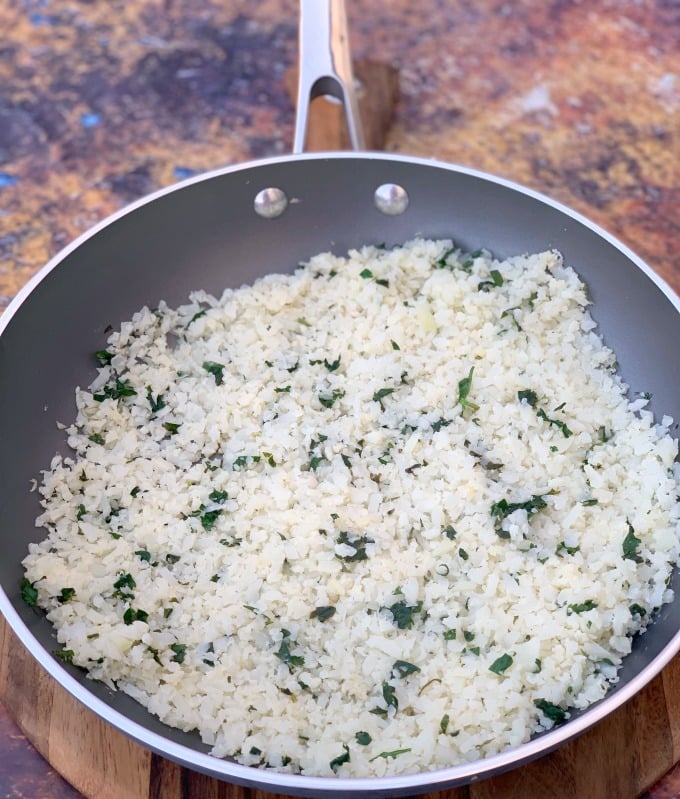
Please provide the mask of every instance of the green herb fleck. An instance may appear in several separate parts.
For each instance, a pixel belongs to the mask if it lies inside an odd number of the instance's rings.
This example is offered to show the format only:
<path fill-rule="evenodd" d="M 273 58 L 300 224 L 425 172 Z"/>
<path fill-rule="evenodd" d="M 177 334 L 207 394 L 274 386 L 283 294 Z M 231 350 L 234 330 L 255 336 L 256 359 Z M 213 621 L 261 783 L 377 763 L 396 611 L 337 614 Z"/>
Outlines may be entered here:
<path fill-rule="evenodd" d="M 78 521 L 82 519 L 83 517 L 87 512 L 86 508 L 85 507 L 83 503 L 79 504 L 78 509 L 76 515 L 76 520 Z"/>
<path fill-rule="evenodd" d="M 579 545 L 573 546 L 569 546 L 562 540 L 558 545 L 556 549 L 556 554 L 560 557 L 562 552 L 568 555 L 572 555 L 581 550 Z"/>
<path fill-rule="evenodd" d="M 220 386 L 223 382 L 223 380 L 225 365 L 212 361 L 205 361 L 202 365 L 203 369 L 205 370 L 214 377 L 216 385 Z"/>
<path fill-rule="evenodd" d="M 641 617 L 646 615 L 646 609 L 640 605 L 636 603 L 629 605 L 629 608 L 631 615 L 637 615 Z"/>
<path fill-rule="evenodd" d="M 565 438 L 568 438 L 574 434 L 572 432 L 565 423 L 559 420 L 554 419 L 547 416 L 543 409 L 538 409 L 536 413 L 539 418 L 545 421 L 549 424 L 554 426 L 561 430 Z"/>
<path fill-rule="evenodd" d="M 455 539 L 457 535 L 457 531 L 450 524 L 445 527 L 443 531 L 445 534 L 447 539 L 451 540 Z"/>
<path fill-rule="evenodd" d="M 318 400 L 323 406 L 327 408 L 331 408 L 337 400 L 345 396 L 345 391 L 341 390 L 334 390 L 329 394 L 326 393 L 318 395 Z"/>
<path fill-rule="evenodd" d="M 391 341 L 391 346 L 393 350 L 398 351 L 400 350 L 400 346 L 399 345 L 396 341 L 392 340 Z"/>
<path fill-rule="evenodd" d="M 337 356 L 339 357 L 335 361 L 330 362 L 324 357 L 323 363 L 326 369 L 330 372 L 334 372 L 339 368 L 341 361 L 341 356 Z"/>
<path fill-rule="evenodd" d="M 632 560 L 637 563 L 641 563 L 643 559 L 639 554 L 639 548 L 642 542 L 639 538 L 635 536 L 635 532 L 633 526 L 627 521 L 628 533 L 624 539 L 622 547 L 623 553 L 623 558 Z"/>
<path fill-rule="evenodd" d="M 378 402 L 382 405 L 382 400 L 387 396 L 388 396 L 396 390 L 393 388 L 382 388 L 373 393 L 372 401 Z"/>
<path fill-rule="evenodd" d="M 490 280 L 484 280 L 478 284 L 478 290 L 483 291 L 488 291 L 492 288 L 502 286 L 504 281 L 501 274 L 498 270 L 494 269 L 490 271 Z"/>
<path fill-rule="evenodd" d="M 455 629 L 449 629 L 444 632 L 444 639 L 447 640 L 456 640 L 457 634 L 457 633 Z"/>
<path fill-rule="evenodd" d="M 187 644 L 175 643 L 170 645 L 170 648 L 174 654 L 171 660 L 180 664 L 184 662 L 186 654 Z"/>
<path fill-rule="evenodd" d="M 459 547 L 458 553 L 461 559 L 465 561 L 469 560 L 469 555 L 465 549 L 461 547 L 460 549 Z"/>
<path fill-rule="evenodd" d="M 347 562 L 366 561 L 368 557 L 366 550 L 366 545 L 370 543 L 374 543 L 373 539 L 367 536 L 352 536 L 346 531 L 341 531 L 336 539 L 336 544 L 341 545 L 347 545 L 355 550 L 354 554 L 346 555 L 336 555 L 338 558 Z"/>
<path fill-rule="evenodd" d="M 489 670 L 499 675 L 503 674 L 513 663 L 513 657 L 506 653 L 499 657 L 489 666 Z"/>
<path fill-rule="evenodd" d="M 412 629 L 414 622 L 414 615 L 420 612 L 422 608 L 422 602 L 418 602 L 414 605 L 410 605 L 405 601 L 398 601 L 387 608 L 392 614 L 394 622 L 399 629 Z"/>
<path fill-rule="evenodd" d="M 64 662 L 68 663 L 72 663 L 75 654 L 73 650 L 69 649 L 62 649 L 53 651 L 53 655 Z"/>
<path fill-rule="evenodd" d="M 136 583 L 132 575 L 128 573 L 119 572 L 118 578 L 113 585 L 114 591 L 113 595 L 122 598 L 131 598 L 132 594 L 127 589 L 133 590 L 136 586 Z"/>
<path fill-rule="evenodd" d="M 229 492 L 215 489 L 208 495 L 208 499 L 213 502 L 220 504 L 223 504 L 228 498 L 228 493 Z"/>
<path fill-rule="evenodd" d="M 35 587 L 35 583 L 30 582 L 25 576 L 21 582 L 21 594 L 22 598 L 26 604 L 33 606 L 37 605 L 38 599 L 38 592 Z"/>
<path fill-rule="evenodd" d="M 310 614 L 310 618 L 315 619 L 321 622 L 325 622 L 334 616 L 336 612 L 336 608 L 333 606 L 319 606 L 314 609 Z"/>
<path fill-rule="evenodd" d="M 98 402 L 102 402 L 106 399 L 119 399 L 123 397 L 132 396 L 137 394 L 136 390 L 131 386 L 128 379 L 122 380 L 116 378 L 114 383 L 104 386 L 102 393 L 93 394 L 93 399 Z"/>
<path fill-rule="evenodd" d="M 543 699 L 534 700 L 534 704 L 547 718 L 556 723 L 564 721 L 566 717 L 566 712 L 560 707 Z"/>
<path fill-rule="evenodd" d="M 134 555 L 135 554 L 144 562 L 150 562 L 151 556 L 150 551 L 143 549 L 135 551 Z"/>
<path fill-rule="evenodd" d="M 146 623 L 149 614 L 145 611 L 140 609 L 134 609 L 130 607 L 125 612 L 123 616 L 123 620 L 126 625 L 129 625 L 138 620 Z"/>
<path fill-rule="evenodd" d="M 160 410 L 166 407 L 166 403 L 162 394 L 158 394 L 154 400 L 152 392 L 151 387 L 147 387 L 146 397 L 149 403 L 152 413 L 156 413 Z"/>
<path fill-rule="evenodd" d="M 471 390 L 474 368 L 472 366 L 467 376 L 458 382 L 458 403 L 460 404 L 463 411 L 468 408 L 474 411 L 479 410 L 479 406 L 468 399 Z"/>
<path fill-rule="evenodd" d="M 67 587 L 61 589 L 58 597 L 57 598 L 60 603 L 63 604 L 67 602 L 73 598 L 76 594 L 76 589 L 71 587 Z"/>
<path fill-rule="evenodd" d="M 581 603 L 576 603 L 568 605 L 568 609 L 575 614 L 579 614 L 590 611 L 594 609 L 598 606 L 597 603 L 592 600 L 587 600 Z"/>
<path fill-rule="evenodd" d="M 395 759 L 400 755 L 411 751 L 411 748 L 404 748 L 391 751 L 384 751 L 369 760 L 370 763 L 379 758 L 388 759 Z"/>
<path fill-rule="evenodd" d="M 365 731 L 360 731 L 355 734 L 355 739 L 357 743 L 363 746 L 369 745 L 371 743 L 372 739 L 371 735 Z"/>
<path fill-rule="evenodd" d="M 419 666 L 402 660 L 396 660 L 392 667 L 392 672 L 396 677 L 404 678 L 414 673 L 422 671 Z"/>
<path fill-rule="evenodd" d="M 113 358 L 114 354 L 109 351 L 105 349 L 96 351 L 94 354 L 101 366 L 106 366 L 110 365 Z"/>
<path fill-rule="evenodd" d="M 530 389 L 522 390 L 517 392 L 518 398 L 520 402 L 525 401 L 529 405 L 535 409 L 538 399 L 536 392 Z"/>
<path fill-rule="evenodd" d="M 96 444 L 100 445 L 104 445 L 105 441 L 101 434 L 95 433 L 92 434 L 88 436 L 88 440 Z"/>
<path fill-rule="evenodd" d="M 334 773 L 337 773 L 338 768 L 344 764 L 350 761 L 350 754 L 348 745 L 343 744 L 344 753 L 331 760 L 329 764 Z"/>
<path fill-rule="evenodd" d="M 290 393 L 291 389 L 291 385 L 286 385 L 288 386 L 280 387 L 275 387 L 274 390 L 275 393 Z"/>
<path fill-rule="evenodd" d="M 291 654 L 291 644 L 294 648 L 298 643 L 290 638 L 290 633 L 287 629 L 282 629 L 282 637 L 278 651 L 275 654 L 280 660 L 288 666 L 290 672 L 292 673 L 294 667 L 302 667 L 304 664 L 304 657 Z"/>
<path fill-rule="evenodd" d="M 170 435 L 176 434 L 178 430 L 182 423 L 164 422 L 162 426 Z"/>

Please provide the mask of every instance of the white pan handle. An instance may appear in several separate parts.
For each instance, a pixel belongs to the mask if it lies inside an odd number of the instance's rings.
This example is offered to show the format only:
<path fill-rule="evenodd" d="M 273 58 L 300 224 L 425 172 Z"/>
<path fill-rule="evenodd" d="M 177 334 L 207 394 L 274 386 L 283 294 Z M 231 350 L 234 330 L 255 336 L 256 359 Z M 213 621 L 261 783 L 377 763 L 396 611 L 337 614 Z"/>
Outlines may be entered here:
<path fill-rule="evenodd" d="M 365 146 L 353 73 L 349 43 L 347 19 L 344 0 L 300 0 L 299 59 L 299 74 L 298 97 L 293 152 L 297 154 L 304 152 L 307 130 L 309 105 L 317 97 L 327 95 L 333 96 L 343 104 L 350 142 L 353 150 L 364 150 Z"/>

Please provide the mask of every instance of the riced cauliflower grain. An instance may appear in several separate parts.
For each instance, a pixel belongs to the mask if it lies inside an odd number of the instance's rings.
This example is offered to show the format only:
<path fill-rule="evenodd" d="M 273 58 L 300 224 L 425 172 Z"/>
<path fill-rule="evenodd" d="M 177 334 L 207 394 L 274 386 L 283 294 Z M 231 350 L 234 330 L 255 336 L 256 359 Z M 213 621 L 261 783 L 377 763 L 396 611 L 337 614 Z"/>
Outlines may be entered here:
<path fill-rule="evenodd" d="M 655 609 L 672 598 L 666 582 L 678 557 L 677 443 L 669 434 L 670 418 L 658 425 L 640 397 L 628 400 L 611 352 L 598 338 L 583 284 L 555 251 L 495 261 L 487 252 L 464 253 L 447 241 L 416 240 L 391 250 L 367 247 L 342 258 L 322 253 L 291 275 L 272 275 L 216 298 L 198 291 L 180 308 L 143 309 L 111 335 L 92 386 L 76 390 L 77 420 L 66 430 L 71 456 L 55 456 L 40 485 L 46 538 L 25 557 L 25 588 L 48 613 L 65 657 L 105 683 L 131 695 L 169 725 L 198 732 L 217 757 L 232 756 L 241 763 L 312 775 L 373 776 L 427 771 L 483 758 L 521 743 L 605 695 L 636 633 L 643 631 Z"/>

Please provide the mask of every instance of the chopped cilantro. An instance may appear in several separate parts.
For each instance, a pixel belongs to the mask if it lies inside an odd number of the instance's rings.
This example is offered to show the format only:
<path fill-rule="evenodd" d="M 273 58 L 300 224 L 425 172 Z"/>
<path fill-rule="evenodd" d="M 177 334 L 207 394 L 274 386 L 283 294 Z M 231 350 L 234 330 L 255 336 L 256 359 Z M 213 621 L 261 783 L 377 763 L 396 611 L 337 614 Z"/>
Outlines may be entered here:
<path fill-rule="evenodd" d="M 592 600 L 587 600 L 581 603 L 569 604 L 568 609 L 572 612 L 578 614 L 589 611 L 594 609 L 598 606 L 597 603 Z"/>
<path fill-rule="evenodd" d="M 642 540 L 635 536 L 635 532 L 633 526 L 627 521 L 628 532 L 623 542 L 622 548 L 623 554 L 623 558 L 632 560 L 637 563 L 644 561 L 639 554 L 639 548 Z"/>
<path fill-rule="evenodd" d="M 566 717 L 566 712 L 560 707 L 543 699 L 534 699 L 534 704 L 547 718 L 556 723 L 564 721 Z"/>
<path fill-rule="evenodd" d="M 310 614 L 310 618 L 316 619 L 321 622 L 325 622 L 326 621 L 334 616 L 336 612 L 336 608 L 333 606 L 319 606 L 314 609 Z"/>
<path fill-rule="evenodd" d="M 135 554 L 144 562 L 150 562 L 151 556 L 150 551 L 143 549 L 135 551 L 134 555 Z"/>
<path fill-rule="evenodd" d="M 94 443 L 99 445 L 103 445 L 105 442 L 104 438 L 98 433 L 94 433 L 88 436 L 88 440 Z"/>
<path fill-rule="evenodd" d="M 104 349 L 96 351 L 94 354 L 101 366 L 105 366 L 110 365 L 113 358 L 114 354 L 109 351 Z"/>
<path fill-rule="evenodd" d="M 345 391 L 341 390 L 334 390 L 329 394 L 327 393 L 319 394 L 318 397 L 319 402 L 326 408 L 331 408 L 337 400 L 345 396 Z"/>
<path fill-rule="evenodd" d="M 187 646 L 186 644 L 176 643 L 170 644 L 170 648 L 174 654 L 171 660 L 180 664 L 184 662 Z"/>
<path fill-rule="evenodd" d="M 373 539 L 367 536 L 352 536 L 346 531 L 341 531 L 336 539 L 336 544 L 341 545 L 347 545 L 355 550 L 354 554 L 346 555 L 335 555 L 340 559 L 349 562 L 363 561 L 367 559 L 366 545 L 370 543 L 374 543 Z"/>
<path fill-rule="evenodd" d="M 22 598 L 26 604 L 33 606 L 37 605 L 38 599 L 38 592 L 35 587 L 35 583 L 30 582 L 25 576 L 21 582 L 21 594 Z"/>
<path fill-rule="evenodd" d="M 119 399 L 123 397 L 133 396 L 137 394 L 136 390 L 131 386 L 128 379 L 122 380 L 116 378 L 113 384 L 107 384 L 103 389 L 102 393 L 93 394 L 93 399 L 98 402 L 102 402 L 107 399 Z"/>
<path fill-rule="evenodd" d="M 556 549 L 556 554 L 559 555 L 563 552 L 568 555 L 572 555 L 581 550 L 579 545 L 573 546 L 567 545 L 564 541 L 560 541 Z"/>
<path fill-rule="evenodd" d="M 208 499 L 213 502 L 221 504 L 225 502 L 228 498 L 228 493 L 229 492 L 215 489 L 208 495 Z"/>
<path fill-rule="evenodd" d="M 453 526 L 449 524 L 445 527 L 443 531 L 449 540 L 453 540 L 456 538 L 457 532 L 453 527 Z"/>
<path fill-rule="evenodd" d="M 398 601 L 387 608 L 392 614 L 394 622 L 399 629 L 412 629 L 414 622 L 414 614 L 419 613 L 422 608 L 422 602 L 418 602 L 414 605 L 410 605 L 405 601 Z"/>
<path fill-rule="evenodd" d="M 355 739 L 359 745 L 365 746 L 371 743 L 372 739 L 371 735 L 365 731 L 360 731 L 355 734 Z"/>
<path fill-rule="evenodd" d="M 164 422 L 162 427 L 171 435 L 176 434 L 178 430 L 182 423 Z"/>
<path fill-rule="evenodd" d="M 474 411 L 479 410 L 479 406 L 468 399 L 469 394 L 471 390 L 474 368 L 472 366 L 467 376 L 458 382 L 458 401 L 463 411 L 468 408 Z"/>
<path fill-rule="evenodd" d="M 146 397 L 149 403 L 152 413 L 156 413 L 160 410 L 166 407 L 166 403 L 162 394 L 158 394 L 154 400 L 152 392 L 151 387 L 147 387 Z"/>
<path fill-rule="evenodd" d="M 378 402 L 382 405 L 382 399 L 391 394 L 396 390 L 393 388 L 383 388 L 376 391 L 373 395 L 372 400 Z"/>
<path fill-rule="evenodd" d="M 392 667 L 392 673 L 401 678 L 404 678 L 414 673 L 421 671 L 420 667 L 414 664 L 401 660 L 396 660 Z"/>
<path fill-rule="evenodd" d="M 225 365 L 212 361 L 205 361 L 202 365 L 203 369 L 205 370 L 214 377 L 216 385 L 220 386 L 223 382 L 224 369 Z"/>
<path fill-rule="evenodd" d="M 527 388 L 526 390 L 521 390 L 517 392 L 519 401 L 521 402 L 524 401 L 530 406 L 535 408 L 538 398 L 536 392 Z"/>
<path fill-rule="evenodd" d="M 338 356 L 338 358 L 331 362 L 324 358 L 323 363 L 326 369 L 330 372 L 334 372 L 339 368 L 341 361 L 341 356 Z"/>
<path fill-rule="evenodd" d="M 118 578 L 113 585 L 114 591 L 113 595 L 122 598 L 131 598 L 132 594 L 127 589 L 131 590 L 136 587 L 136 583 L 132 575 L 128 573 L 119 572 Z"/>
<path fill-rule="evenodd" d="M 129 625 L 138 620 L 146 623 L 149 614 L 145 611 L 140 609 L 134 609 L 130 607 L 125 612 L 123 616 L 123 620 L 126 625 Z"/>
<path fill-rule="evenodd" d="M 350 754 L 348 745 L 343 744 L 344 753 L 331 760 L 329 764 L 334 773 L 337 773 L 338 768 L 344 764 L 350 761 Z"/>
<path fill-rule="evenodd" d="M 72 649 L 62 649 L 53 651 L 53 655 L 64 662 L 68 663 L 72 663 L 75 653 Z"/>
<path fill-rule="evenodd" d="M 291 654 L 291 644 L 293 647 L 297 646 L 297 642 L 290 639 L 290 632 L 284 628 L 282 631 L 282 637 L 278 651 L 274 653 L 280 660 L 288 666 L 290 672 L 292 673 L 294 667 L 302 667 L 304 664 L 304 657 Z"/>
<path fill-rule="evenodd" d="M 73 598 L 76 594 L 76 589 L 71 587 L 61 588 L 58 598 L 58 601 L 62 604 L 67 602 Z"/>
<path fill-rule="evenodd" d="M 499 675 L 503 674 L 513 663 L 513 658 L 507 652 L 499 657 L 489 666 L 489 670 Z"/>
<path fill-rule="evenodd" d="M 391 751 L 384 751 L 369 760 L 370 763 L 379 758 L 388 759 L 395 759 L 400 755 L 411 751 L 411 748 L 404 748 Z"/>
<path fill-rule="evenodd" d="M 566 424 L 562 421 L 551 418 L 547 416 L 543 409 L 538 409 L 536 412 L 538 417 L 545 421 L 549 424 L 554 426 L 561 430 L 565 438 L 570 438 L 573 434 Z"/>
<path fill-rule="evenodd" d="M 502 286 L 504 282 L 503 278 L 500 272 L 493 268 L 490 272 L 490 280 L 486 280 L 482 281 L 478 284 L 478 290 L 483 291 L 488 291 L 492 288 Z"/>

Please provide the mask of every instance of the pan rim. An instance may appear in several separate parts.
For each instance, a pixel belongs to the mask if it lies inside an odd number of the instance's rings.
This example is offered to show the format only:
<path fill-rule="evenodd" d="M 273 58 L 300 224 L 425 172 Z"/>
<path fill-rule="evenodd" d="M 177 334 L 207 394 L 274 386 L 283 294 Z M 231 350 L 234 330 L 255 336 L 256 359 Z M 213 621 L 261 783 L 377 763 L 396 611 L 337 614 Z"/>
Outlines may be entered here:
<path fill-rule="evenodd" d="M 144 746 L 174 761 L 203 773 L 240 784 L 291 791 L 300 795 L 312 796 L 319 792 L 329 796 L 344 796 L 365 793 L 384 796 L 400 795 L 405 791 L 422 792 L 469 783 L 521 766 L 546 754 L 591 728 L 630 699 L 659 674 L 680 650 L 680 630 L 676 633 L 652 661 L 614 694 L 607 695 L 576 718 L 521 745 L 484 759 L 461 765 L 397 776 L 362 778 L 322 777 L 265 771 L 214 757 L 185 745 L 176 743 L 132 720 L 97 697 L 63 667 L 38 641 L 19 615 L 4 589 L 0 585 L 0 609 L 11 628 L 28 651 L 65 690 L 106 722 Z M 549 196 L 513 181 L 475 169 L 434 159 L 387 153 L 328 152 L 280 156 L 231 165 L 198 174 L 164 187 L 129 204 L 103 219 L 60 250 L 20 289 L 0 318 L 0 337 L 23 304 L 36 288 L 56 267 L 85 242 L 115 222 L 156 200 L 187 187 L 233 173 L 242 173 L 279 164 L 308 161 L 351 160 L 371 161 L 376 160 L 427 167 L 465 175 L 507 188 L 549 206 L 587 228 L 616 248 L 651 280 L 680 313 L 680 298 L 673 288 L 626 245 L 592 220 Z"/>

